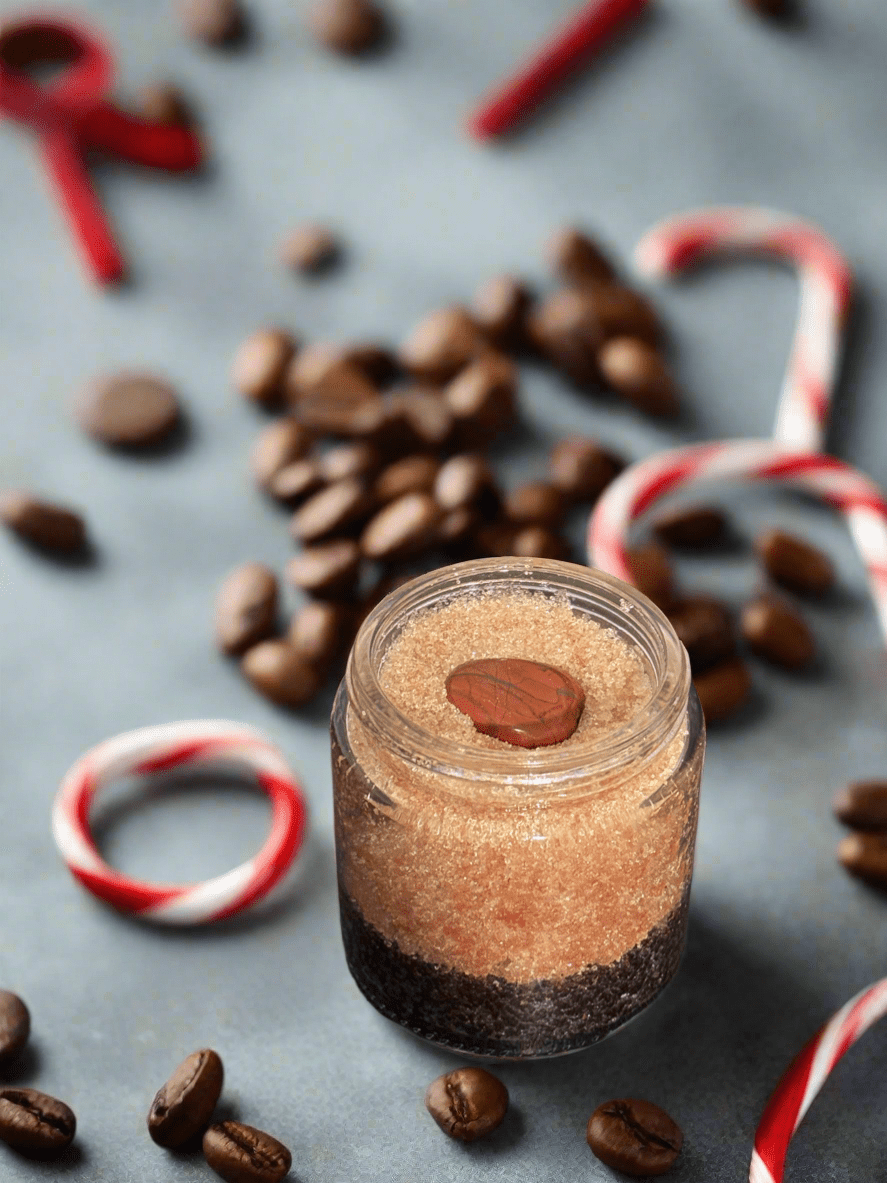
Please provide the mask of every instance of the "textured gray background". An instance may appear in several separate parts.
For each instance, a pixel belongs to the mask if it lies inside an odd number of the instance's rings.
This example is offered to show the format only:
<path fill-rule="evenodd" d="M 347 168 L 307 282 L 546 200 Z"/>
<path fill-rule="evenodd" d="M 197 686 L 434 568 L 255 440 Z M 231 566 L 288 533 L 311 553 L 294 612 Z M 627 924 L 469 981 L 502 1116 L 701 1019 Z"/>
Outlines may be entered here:
<path fill-rule="evenodd" d="M 252 0 L 260 36 L 244 54 L 214 54 L 183 42 L 165 4 L 96 0 L 84 4 L 120 51 L 121 91 L 158 76 L 175 77 L 194 94 L 215 147 L 217 170 L 205 181 L 168 180 L 111 165 L 96 175 L 136 275 L 131 289 L 100 296 L 86 287 L 26 137 L 0 128 L 0 379 L 3 409 L 0 485 L 29 485 L 85 508 L 99 551 L 95 566 L 61 567 L 1 537 L 2 661 L 0 982 L 21 992 L 34 1009 L 35 1048 L 15 1078 L 67 1098 L 80 1118 L 79 1152 L 55 1168 L 0 1155 L 2 1177 L 23 1182 L 69 1172 L 73 1178 L 154 1181 L 207 1177 L 201 1159 L 171 1157 L 148 1142 L 143 1117 L 154 1090 L 183 1054 L 208 1042 L 225 1057 L 230 1107 L 290 1143 L 300 1183 L 500 1179 L 523 1183 L 612 1177 L 588 1152 L 582 1132 L 590 1110 L 613 1095 L 639 1094 L 666 1105 L 687 1131 L 677 1179 L 716 1183 L 745 1177 L 755 1122 L 786 1061 L 829 1013 L 884 970 L 886 902 L 849 881 L 835 865 L 831 791 L 851 775 L 885 773 L 885 663 L 860 568 L 842 526 L 825 513 L 767 493 L 731 496 L 745 534 L 773 519 L 800 528 L 835 554 L 842 590 L 811 612 L 824 654 L 816 673 L 799 679 L 756 669 L 756 699 L 742 719 L 710 736 L 688 954 L 676 986 L 630 1029 L 595 1050 L 561 1061 L 501 1069 L 515 1103 L 505 1129 L 470 1149 L 446 1141 L 422 1110 L 425 1083 L 457 1060 L 417 1042 L 376 1015 L 349 982 L 338 937 L 326 731 L 329 697 L 296 719 L 259 701 L 212 649 L 209 620 L 215 587 L 231 565 L 251 557 L 281 568 L 289 553 L 285 520 L 251 488 L 245 461 L 259 419 L 229 391 L 227 369 L 238 340 L 264 320 L 291 324 L 308 337 L 379 335 L 396 341 L 424 310 L 468 295 L 478 280 L 505 267 L 545 282 L 539 242 L 562 219 L 581 219 L 623 255 L 655 218 L 703 202 L 758 202 L 810 216 L 834 234 L 856 264 L 862 292 L 831 446 L 887 483 L 887 152 L 884 147 L 887 20 L 881 0 L 805 0 L 802 26 L 778 32 L 727 0 L 661 0 L 642 28 L 509 145 L 481 150 L 459 132 L 466 105 L 570 7 L 564 0 L 398 0 L 399 44 L 381 59 L 357 65 L 322 56 L 303 30 L 299 3 Z M 312 837 L 293 891 L 266 915 L 202 932 L 162 932 L 115 916 L 74 886 L 49 836 L 49 806 L 65 768 L 89 745 L 132 726 L 205 715 L 237 718 L 267 729 L 303 776 L 313 807 Z M 768 434 L 794 319 L 796 288 L 788 270 L 737 263 L 656 293 L 674 331 L 688 414 L 677 428 L 661 429 L 613 406 L 583 400 L 541 371 L 527 372 L 521 397 L 530 428 L 502 472 L 541 471 L 543 447 L 567 429 L 595 433 L 633 457 L 688 438 Z M 149 801 L 124 792 L 100 816 L 102 849 L 124 870 L 158 878 L 207 876 L 247 856 L 264 836 L 265 803 L 236 784 L 210 791 L 187 784 Z M 887 1027 L 870 1033 L 828 1082 L 791 1150 L 792 1181 L 887 1181 Z M 85 378 L 117 363 L 160 368 L 181 386 L 193 427 L 187 445 L 161 458 L 133 460 L 102 452 L 72 426 L 70 402 Z M 330 218 L 352 247 L 343 273 L 309 285 L 273 266 L 274 244 L 297 218 Z M 754 584 L 745 554 L 685 565 L 686 585 L 724 591 L 736 604 Z"/>

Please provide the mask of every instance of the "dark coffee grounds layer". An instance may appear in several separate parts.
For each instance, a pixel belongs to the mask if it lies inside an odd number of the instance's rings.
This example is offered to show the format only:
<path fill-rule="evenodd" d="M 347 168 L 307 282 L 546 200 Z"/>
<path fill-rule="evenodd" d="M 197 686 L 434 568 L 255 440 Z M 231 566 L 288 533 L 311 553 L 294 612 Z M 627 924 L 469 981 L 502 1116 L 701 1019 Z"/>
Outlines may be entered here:
<path fill-rule="evenodd" d="M 467 1054 L 504 1058 L 554 1057 L 586 1046 L 603 1038 L 645 1008 L 676 973 L 685 944 L 690 885 L 673 911 L 612 965 L 592 965 L 562 979 L 515 983 L 497 976 L 474 977 L 458 970 L 431 964 L 418 956 L 406 954 L 369 924 L 340 883 L 340 915 L 348 968 L 363 994 L 382 1014 L 428 1040 Z"/>

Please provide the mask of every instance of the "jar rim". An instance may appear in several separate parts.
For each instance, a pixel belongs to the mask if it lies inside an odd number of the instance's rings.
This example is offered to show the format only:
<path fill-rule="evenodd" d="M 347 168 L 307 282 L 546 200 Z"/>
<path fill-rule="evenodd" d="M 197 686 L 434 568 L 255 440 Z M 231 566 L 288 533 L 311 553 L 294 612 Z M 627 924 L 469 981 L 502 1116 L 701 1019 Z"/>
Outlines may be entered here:
<path fill-rule="evenodd" d="M 664 613 L 634 587 L 598 569 L 557 560 L 507 557 L 471 560 L 426 572 L 391 592 L 366 616 L 349 655 L 345 676 L 349 705 L 374 739 L 406 763 L 457 782 L 487 777 L 511 786 L 530 785 L 537 791 L 561 795 L 575 783 L 608 782 L 629 764 L 648 763 L 674 739 L 685 721 L 691 684 L 688 655 Z M 600 738 L 569 747 L 511 748 L 501 751 L 461 743 L 433 734 L 399 709 L 385 694 L 381 682 L 384 648 L 398 626 L 417 613 L 447 604 L 460 595 L 496 588 L 566 596 L 575 607 L 579 596 L 619 615 L 623 636 L 643 651 L 652 683 L 651 696 L 628 721 Z M 606 618 L 597 622 L 612 627 Z"/>

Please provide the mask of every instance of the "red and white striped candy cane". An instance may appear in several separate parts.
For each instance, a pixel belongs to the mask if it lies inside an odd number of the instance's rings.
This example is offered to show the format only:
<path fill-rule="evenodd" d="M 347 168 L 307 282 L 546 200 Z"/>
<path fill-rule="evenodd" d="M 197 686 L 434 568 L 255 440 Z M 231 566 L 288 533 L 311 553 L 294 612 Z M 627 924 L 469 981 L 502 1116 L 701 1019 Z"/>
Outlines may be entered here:
<path fill-rule="evenodd" d="M 669 492 L 713 480 L 747 479 L 787 482 L 812 493 L 844 514 L 866 570 L 882 629 L 887 640 L 887 502 L 877 485 L 864 475 L 836 458 L 800 451 L 769 440 L 732 440 L 688 446 L 656 454 L 629 467 L 605 490 L 590 518 L 587 537 L 590 564 L 632 583 L 628 560 L 627 543 L 630 525 Z"/>
<path fill-rule="evenodd" d="M 675 276 L 703 259 L 723 253 L 769 255 L 795 263 L 799 273 L 801 296 L 796 332 L 780 398 L 773 437 L 780 443 L 812 451 L 821 451 L 840 366 L 845 326 L 852 293 L 852 270 L 838 249 L 820 229 L 794 216 L 755 207 L 722 207 L 689 212 L 660 222 L 646 234 L 636 248 L 636 261 L 641 270 L 654 277 Z"/>
<path fill-rule="evenodd" d="M 277 749 L 257 731 L 242 724 L 220 720 L 200 720 L 166 724 L 128 732 L 101 743 L 83 755 L 67 773 L 54 802 L 52 820 L 54 839 L 72 874 L 93 894 L 121 911 L 164 924 L 193 925 L 225 919 L 253 905 L 283 879 L 301 847 L 307 811 L 302 791 Z M 89 812 L 96 793 L 125 774 L 151 776 L 176 769 L 213 767 L 221 765 L 249 772 L 273 805 L 271 830 L 264 846 L 254 857 L 233 870 L 201 883 L 179 885 L 157 884 L 135 880 L 113 869 L 101 858 L 89 828 Z"/>
<path fill-rule="evenodd" d="M 839 1060 L 864 1032 L 887 1013 L 887 977 L 863 990 L 838 1011 L 808 1043 L 788 1069 L 768 1102 L 756 1134 L 749 1175 L 749 1183 L 782 1183 L 786 1155 L 791 1139 L 823 1084 Z"/>

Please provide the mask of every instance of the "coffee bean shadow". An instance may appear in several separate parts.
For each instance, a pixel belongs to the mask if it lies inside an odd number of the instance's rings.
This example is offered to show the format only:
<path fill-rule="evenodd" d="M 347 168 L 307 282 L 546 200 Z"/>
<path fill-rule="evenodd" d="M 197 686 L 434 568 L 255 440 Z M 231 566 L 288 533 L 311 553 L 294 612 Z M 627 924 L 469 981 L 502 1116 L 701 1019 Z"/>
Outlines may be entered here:
<path fill-rule="evenodd" d="M 31 1039 L 19 1055 L 13 1060 L 0 1066 L 0 1087 L 25 1084 L 36 1076 L 42 1064 L 42 1058 L 37 1044 Z"/>
<path fill-rule="evenodd" d="M 509 1097 L 509 1107 L 501 1126 L 490 1134 L 472 1143 L 457 1142 L 456 1144 L 466 1158 L 479 1159 L 487 1159 L 517 1148 L 526 1134 L 527 1124 L 522 1110 Z"/>
<path fill-rule="evenodd" d="M 15 1161 L 23 1164 L 27 1163 L 34 1178 L 45 1175 L 49 1178 L 75 1171 L 88 1165 L 89 1158 L 88 1153 L 81 1144 L 76 1141 L 57 1157 L 45 1159 L 36 1158 L 18 1153 L 4 1146 L 0 1150 L 13 1156 Z M 2 1174 L 2 1156 L 0 1156 L 0 1174 Z"/>
<path fill-rule="evenodd" d="M 94 570 L 100 567 L 102 563 L 102 554 L 93 540 L 87 540 L 83 546 L 72 552 L 55 551 L 37 545 L 16 535 L 14 540 L 24 550 L 36 558 L 44 561 L 57 568 L 73 571 L 84 570 Z"/>
<path fill-rule="evenodd" d="M 754 682 L 747 698 L 741 707 L 725 718 L 719 720 L 707 721 L 706 726 L 708 731 L 714 734 L 724 735 L 745 730 L 755 725 L 763 723 L 770 713 L 767 696 L 758 683 Z"/>

